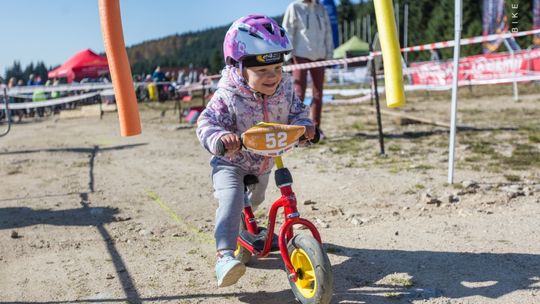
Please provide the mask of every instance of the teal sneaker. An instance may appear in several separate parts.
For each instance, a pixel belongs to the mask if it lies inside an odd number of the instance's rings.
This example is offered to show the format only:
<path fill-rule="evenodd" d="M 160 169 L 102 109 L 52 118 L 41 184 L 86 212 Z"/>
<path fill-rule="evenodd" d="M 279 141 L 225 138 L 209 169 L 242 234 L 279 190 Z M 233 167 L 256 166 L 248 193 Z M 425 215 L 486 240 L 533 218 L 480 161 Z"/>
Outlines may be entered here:
<path fill-rule="evenodd" d="M 218 259 L 215 267 L 217 280 L 218 282 L 218 287 L 225 287 L 230 286 L 236 283 L 243 274 L 245 273 L 246 269 L 245 265 L 239 261 L 234 257 L 232 252 L 226 252 L 220 257 Z"/>

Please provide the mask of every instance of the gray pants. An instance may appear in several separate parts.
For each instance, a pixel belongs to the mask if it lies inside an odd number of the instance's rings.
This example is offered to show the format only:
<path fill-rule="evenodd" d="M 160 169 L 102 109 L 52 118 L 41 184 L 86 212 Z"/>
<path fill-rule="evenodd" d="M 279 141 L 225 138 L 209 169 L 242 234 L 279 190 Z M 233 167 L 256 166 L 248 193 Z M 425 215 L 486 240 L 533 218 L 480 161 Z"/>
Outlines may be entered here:
<path fill-rule="evenodd" d="M 215 158 L 211 162 L 213 169 L 212 176 L 214 191 L 214 196 L 218 201 L 219 205 L 216 211 L 214 235 L 216 242 L 216 250 L 222 250 L 229 249 L 233 251 L 236 247 L 242 211 L 245 205 L 251 205 L 254 209 L 264 201 L 266 188 L 267 188 L 270 173 L 258 176 L 259 182 L 245 193 L 243 180 L 245 175 L 250 174 L 240 168 Z"/>

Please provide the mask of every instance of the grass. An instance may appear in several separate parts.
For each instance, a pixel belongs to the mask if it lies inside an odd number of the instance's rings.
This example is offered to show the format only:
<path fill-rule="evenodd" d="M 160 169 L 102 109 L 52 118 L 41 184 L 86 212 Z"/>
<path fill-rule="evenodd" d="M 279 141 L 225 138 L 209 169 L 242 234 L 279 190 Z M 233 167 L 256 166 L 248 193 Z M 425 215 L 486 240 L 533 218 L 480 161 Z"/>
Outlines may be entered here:
<path fill-rule="evenodd" d="M 360 139 L 356 138 L 351 138 L 353 139 L 340 140 L 334 143 L 333 152 L 340 155 L 347 154 L 357 154 L 358 151 L 362 150 L 362 142 Z"/>
<path fill-rule="evenodd" d="M 395 275 L 391 275 L 389 279 L 389 283 L 394 286 L 398 286 L 408 288 L 414 286 L 414 282 L 412 278 L 413 277 L 400 275 L 398 274 L 393 274 Z"/>
<path fill-rule="evenodd" d="M 388 146 L 388 150 L 394 152 L 398 152 L 402 150 L 401 146 L 397 144 L 391 144 Z"/>
<path fill-rule="evenodd" d="M 526 134 L 530 143 L 540 143 L 540 127 L 536 126 L 523 126 L 525 127 L 521 127 L 520 130 L 521 131 Z"/>
<path fill-rule="evenodd" d="M 528 138 L 531 143 L 540 143 L 540 132 L 537 134 L 530 134 L 529 133 Z"/>
<path fill-rule="evenodd" d="M 418 170 L 423 171 L 435 168 L 431 165 L 423 164 L 416 164 L 418 165 L 413 165 L 408 169 L 414 170 Z"/>
<path fill-rule="evenodd" d="M 508 174 L 505 174 L 504 177 L 505 177 L 507 181 L 512 182 L 517 182 L 521 181 L 521 180 L 520 176 Z"/>
<path fill-rule="evenodd" d="M 503 164 L 509 168 L 515 170 L 528 170 L 532 167 L 540 167 L 540 151 L 535 147 L 531 145 L 523 144 L 518 144 L 514 149 L 511 157 L 502 157 Z"/>
<path fill-rule="evenodd" d="M 456 169 L 495 173 L 505 177 L 508 181 L 512 181 L 524 175 L 520 172 L 540 169 L 540 124 L 536 118 L 540 115 L 537 105 L 540 100 L 525 98 L 519 103 L 502 104 L 501 95 L 511 95 L 511 86 L 487 86 L 474 87 L 472 92 L 465 90 L 459 93 L 461 98 L 471 101 L 462 111 L 462 123 L 477 128 L 457 131 Z M 392 124 L 388 117 L 383 115 L 383 128 L 386 133 L 385 144 L 388 155 L 385 159 L 374 153 L 378 151 L 378 141 L 376 137 L 376 121 L 371 113 L 367 114 L 354 106 L 327 107 L 326 114 L 332 116 L 334 123 L 334 132 L 337 136 L 325 143 L 330 151 L 328 157 L 336 156 L 334 161 L 339 168 L 370 168 L 376 166 L 393 174 L 410 173 L 430 174 L 441 167 L 444 158 L 448 153 L 448 133 L 443 130 L 426 125 L 397 126 Z M 446 92 L 407 92 L 407 98 L 411 111 L 420 116 L 425 115 L 441 120 L 447 119 L 446 113 L 441 110 L 442 102 L 450 99 L 450 91 Z M 538 94 L 539 84 L 519 84 L 523 95 Z M 493 96 L 497 98 L 497 107 L 488 107 L 477 102 L 477 98 L 483 98 Z M 357 119 L 342 119 L 344 115 L 370 117 L 361 121 Z M 344 137 L 352 131 L 362 132 L 362 136 Z M 352 156 L 357 163 L 351 162 L 344 155 Z M 321 174 L 327 170 L 320 168 Z M 427 155 L 435 156 L 427 159 Z"/>
<path fill-rule="evenodd" d="M 477 154 L 477 155 L 468 156 L 464 158 L 464 161 L 467 162 L 473 163 L 477 163 L 483 159 L 483 157 L 482 156 Z"/>
<path fill-rule="evenodd" d="M 396 300 L 401 298 L 403 296 L 402 293 L 396 292 L 387 292 L 382 295 L 386 298 L 392 299 L 396 299 Z"/>
<path fill-rule="evenodd" d="M 470 144 L 470 145 L 472 152 L 477 154 L 488 155 L 492 155 L 496 154 L 495 150 L 492 146 L 491 142 L 485 141 L 475 141 Z"/>
<path fill-rule="evenodd" d="M 359 131 L 363 130 L 367 129 L 366 128 L 363 122 L 359 121 L 357 121 L 353 123 L 351 127 L 352 127 L 352 129 Z"/>

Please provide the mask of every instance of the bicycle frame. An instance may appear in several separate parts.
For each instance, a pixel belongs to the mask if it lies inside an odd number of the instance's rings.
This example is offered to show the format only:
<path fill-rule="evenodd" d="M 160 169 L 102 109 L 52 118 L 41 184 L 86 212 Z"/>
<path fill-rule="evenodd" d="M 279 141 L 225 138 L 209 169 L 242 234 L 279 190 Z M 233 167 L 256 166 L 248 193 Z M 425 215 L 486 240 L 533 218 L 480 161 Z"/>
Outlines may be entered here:
<path fill-rule="evenodd" d="M 263 251 L 259 251 L 239 237 L 238 240 L 241 245 L 258 257 L 263 257 L 267 256 L 271 249 L 275 226 L 277 213 L 283 207 L 285 221 L 280 229 L 278 237 L 280 252 L 286 267 L 289 272 L 289 278 L 295 283 L 298 277 L 290 259 L 287 244 L 290 239 L 294 236 L 293 225 L 302 225 L 309 229 L 315 239 L 320 243 L 322 243 L 319 233 L 314 224 L 308 220 L 301 217 L 298 211 L 296 197 L 291 187 L 291 183 L 279 185 L 281 197 L 272 204 L 268 216 L 267 238 L 266 238 Z M 257 234 L 259 229 L 257 226 L 253 212 L 251 207 L 245 207 L 243 210 L 246 229 L 253 234 Z M 281 156 L 274 157 L 277 169 L 285 169 Z"/>

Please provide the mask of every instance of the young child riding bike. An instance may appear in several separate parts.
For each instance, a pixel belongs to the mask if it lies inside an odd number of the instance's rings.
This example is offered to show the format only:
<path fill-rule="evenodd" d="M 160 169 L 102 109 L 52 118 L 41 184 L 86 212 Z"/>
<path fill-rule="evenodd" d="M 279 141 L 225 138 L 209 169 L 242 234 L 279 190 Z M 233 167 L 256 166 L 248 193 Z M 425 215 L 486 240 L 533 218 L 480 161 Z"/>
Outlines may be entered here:
<path fill-rule="evenodd" d="M 241 149 L 240 135 L 251 127 L 261 122 L 301 125 L 306 127 L 305 139 L 312 139 L 315 134 L 315 129 L 309 117 L 309 109 L 294 95 L 291 78 L 286 74 L 282 74 L 283 57 L 293 49 L 284 29 L 271 18 L 261 15 L 249 15 L 236 20 L 227 31 L 224 41 L 223 49 L 226 66 L 222 71 L 222 75 L 217 90 L 198 120 L 197 135 L 204 148 L 213 154 L 211 162 L 214 193 L 219 205 L 216 212 L 214 235 L 216 241 L 217 259 L 215 268 L 218 286 L 223 287 L 234 285 L 245 272 L 245 265 L 234 258 L 233 252 L 236 247 L 242 210 L 245 204 L 255 208 L 263 202 L 270 172 L 274 164 L 272 158 L 251 153 Z M 258 182 L 255 187 L 250 187 L 246 196 L 243 182 L 246 175 L 254 175 L 258 177 Z M 221 140 L 227 152 L 226 156 L 219 156 L 217 146 Z"/>

